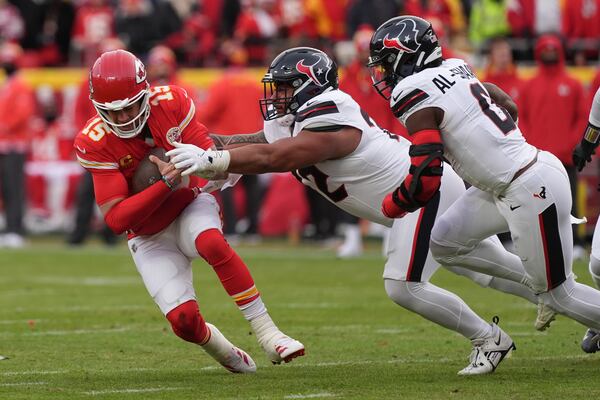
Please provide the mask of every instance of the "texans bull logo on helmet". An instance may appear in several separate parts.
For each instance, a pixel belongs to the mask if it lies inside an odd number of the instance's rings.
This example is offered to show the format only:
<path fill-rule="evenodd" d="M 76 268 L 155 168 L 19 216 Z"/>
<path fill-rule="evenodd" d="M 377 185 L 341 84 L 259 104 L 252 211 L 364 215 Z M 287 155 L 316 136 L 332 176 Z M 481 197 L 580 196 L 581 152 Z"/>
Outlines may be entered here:
<path fill-rule="evenodd" d="M 328 77 L 328 73 L 332 66 L 331 59 L 325 60 L 320 56 L 315 56 L 316 60 L 311 64 L 307 64 L 310 62 L 306 58 L 301 60 L 296 63 L 296 68 L 300 73 L 304 74 L 318 86 L 326 86 L 329 82 Z"/>
<path fill-rule="evenodd" d="M 401 20 L 397 25 L 400 31 L 391 38 L 388 33 L 383 40 L 383 46 L 386 48 L 392 48 L 407 52 L 408 53 L 414 53 L 419 49 L 420 43 L 417 39 L 419 32 L 417 29 L 416 24 L 413 20 Z"/>

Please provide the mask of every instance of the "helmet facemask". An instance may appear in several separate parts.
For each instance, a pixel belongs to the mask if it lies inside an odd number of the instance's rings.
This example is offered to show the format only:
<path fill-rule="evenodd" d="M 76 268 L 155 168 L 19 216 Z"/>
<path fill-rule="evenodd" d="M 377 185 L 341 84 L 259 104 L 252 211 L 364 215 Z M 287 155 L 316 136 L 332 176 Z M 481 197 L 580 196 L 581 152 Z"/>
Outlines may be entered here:
<path fill-rule="evenodd" d="M 150 96 L 148 86 L 130 99 L 116 100 L 109 103 L 101 103 L 92 99 L 92 102 L 100 117 L 118 137 L 126 139 L 132 138 L 138 135 L 143 128 L 150 114 L 149 98 Z M 108 111 L 119 111 L 135 104 L 139 102 L 140 106 L 138 114 L 129 121 L 120 124 L 112 121 Z M 122 128 L 132 125 L 132 129 L 126 130 Z"/>
<path fill-rule="evenodd" d="M 381 96 L 387 100 L 389 100 L 393 89 L 400 79 L 394 71 L 393 61 L 397 61 L 397 57 L 391 55 L 387 57 L 393 59 L 389 62 L 385 62 L 375 57 L 370 57 L 367 66 L 369 70 L 373 84 L 376 90 Z"/>
<path fill-rule="evenodd" d="M 263 77 L 264 98 L 259 101 L 263 117 L 265 121 L 272 120 L 291 114 L 295 114 L 302 104 L 303 104 L 311 98 L 319 94 L 332 89 L 321 90 L 309 80 L 302 81 L 302 79 L 298 78 L 288 81 L 276 81 L 269 72 Z M 289 88 L 288 92 L 293 90 L 291 96 L 280 96 L 278 93 L 278 85 L 280 93 L 283 85 Z"/>

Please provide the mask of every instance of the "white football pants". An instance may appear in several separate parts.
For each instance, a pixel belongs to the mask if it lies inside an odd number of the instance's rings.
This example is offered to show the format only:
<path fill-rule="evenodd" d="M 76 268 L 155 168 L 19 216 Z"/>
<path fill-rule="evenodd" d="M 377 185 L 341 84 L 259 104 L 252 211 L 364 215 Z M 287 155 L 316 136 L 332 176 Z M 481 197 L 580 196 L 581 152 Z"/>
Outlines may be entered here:
<path fill-rule="evenodd" d="M 570 218 L 571 200 L 568 176 L 561 162 L 552 153 L 540 152 L 537 163 L 510 184 L 500 197 L 472 187 L 453 204 L 447 212 L 438 219 L 431 236 L 431 249 L 436 260 L 469 268 L 474 267 L 483 259 L 491 260 L 505 266 L 515 260 L 514 256 L 504 249 L 490 248 L 484 244 L 486 237 L 510 230 L 516 251 L 527 273 L 526 281 L 540 296 L 543 301 L 558 312 L 566 315 L 589 327 L 600 328 L 600 292 L 574 281 L 572 273 L 572 254 L 573 242 Z M 499 270 L 497 275 L 510 279 L 509 275 Z"/>

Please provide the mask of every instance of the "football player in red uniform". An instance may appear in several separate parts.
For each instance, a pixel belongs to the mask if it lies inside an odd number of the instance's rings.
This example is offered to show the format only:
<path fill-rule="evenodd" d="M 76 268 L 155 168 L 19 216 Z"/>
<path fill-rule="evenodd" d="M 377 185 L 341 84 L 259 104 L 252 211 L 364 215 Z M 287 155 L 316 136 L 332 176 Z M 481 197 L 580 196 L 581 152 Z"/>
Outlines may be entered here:
<path fill-rule="evenodd" d="M 273 363 L 287 362 L 304 354 L 304 345 L 280 332 L 269 316 L 247 267 L 222 236 L 218 205 L 213 196 L 198 189 L 199 181 L 195 178 L 182 180 L 179 172 L 172 165 L 150 155 L 162 175 L 162 179 L 138 193 L 132 193 L 131 185 L 136 168 L 151 148 L 158 147 L 171 150 L 174 142 L 192 143 L 206 150 L 213 145 L 206 128 L 197 120 L 194 104 L 183 89 L 177 86 L 149 87 L 143 62 L 124 49 L 103 53 L 95 62 L 90 72 L 90 98 L 98 114 L 92 118 L 77 136 L 74 145 L 79 163 L 92 173 L 96 200 L 109 227 L 116 233 L 127 232 L 129 248 L 137 268 L 149 293 L 169 321 L 175 334 L 185 340 L 200 345 L 216 360 L 231 372 L 253 372 L 257 369 L 249 355 L 233 345 L 212 325 L 205 322 L 199 311 L 192 280 L 191 260 L 200 256 L 212 266 L 225 289 L 253 328 L 258 341 Z"/>

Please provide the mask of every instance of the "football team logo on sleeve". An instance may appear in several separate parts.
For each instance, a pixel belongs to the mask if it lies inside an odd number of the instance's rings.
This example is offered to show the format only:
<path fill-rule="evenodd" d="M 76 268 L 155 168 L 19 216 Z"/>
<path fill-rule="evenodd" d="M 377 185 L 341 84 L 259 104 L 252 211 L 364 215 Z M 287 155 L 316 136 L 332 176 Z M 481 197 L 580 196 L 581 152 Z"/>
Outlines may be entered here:
<path fill-rule="evenodd" d="M 420 43 L 417 39 L 419 32 L 416 27 L 416 22 L 410 19 L 406 19 L 398 23 L 397 27 L 399 28 L 398 33 L 394 35 L 391 39 L 388 33 L 383 40 L 383 46 L 386 48 L 391 48 L 396 49 L 410 53 L 416 52 L 420 46 Z"/>
<path fill-rule="evenodd" d="M 170 144 L 177 143 L 181 142 L 181 131 L 179 127 L 174 127 L 169 129 L 166 135 L 167 140 Z"/>
<path fill-rule="evenodd" d="M 316 60 L 311 64 L 305 64 L 305 62 L 310 62 L 305 59 L 300 60 L 296 65 L 296 69 L 301 73 L 307 76 L 318 86 L 324 86 L 329 83 L 328 78 L 328 73 L 332 67 L 331 60 L 325 60 L 319 56 L 315 56 Z"/>

